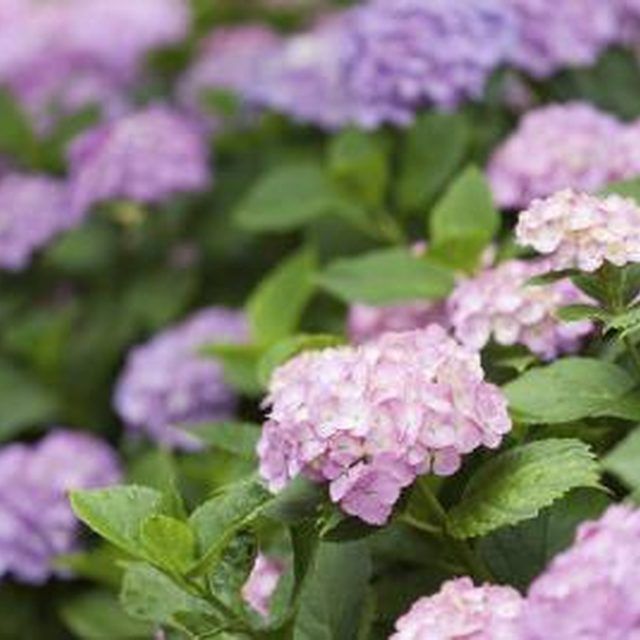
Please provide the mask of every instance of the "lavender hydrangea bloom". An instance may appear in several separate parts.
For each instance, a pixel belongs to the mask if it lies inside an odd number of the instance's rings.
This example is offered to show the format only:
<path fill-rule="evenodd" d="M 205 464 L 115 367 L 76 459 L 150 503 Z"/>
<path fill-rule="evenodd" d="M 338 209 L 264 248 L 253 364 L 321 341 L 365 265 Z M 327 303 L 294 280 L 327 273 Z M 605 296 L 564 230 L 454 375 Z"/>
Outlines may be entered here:
<path fill-rule="evenodd" d="M 0 269 L 16 271 L 23 269 L 28 265 L 34 252 L 50 243 L 58 234 L 76 225 L 79 221 L 79 217 L 71 212 L 64 183 L 46 176 L 9 173 L 0 179 Z"/>
<path fill-rule="evenodd" d="M 353 96 L 356 122 L 373 127 L 385 122 L 403 125 L 411 122 L 417 108 L 431 105 L 447 109 L 455 107 L 465 100 L 479 97 L 491 72 L 504 61 L 515 36 L 510 14 L 498 0 L 371 0 L 351 14 L 350 24 L 352 45 L 347 63 L 346 78 L 349 93 Z"/>
<path fill-rule="evenodd" d="M 586 523 L 580 527 L 575 544 L 553 560 L 550 566 L 531 586 L 523 613 L 522 640 L 622 640 L 634 640 L 640 637 L 640 512 L 624 506 L 612 506 L 599 521 Z"/>
<path fill-rule="evenodd" d="M 76 549 L 78 524 L 69 506 L 66 494 L 69 490 L 96 488 L 116 483 L 120 477 L 119 466 L 114 452 L 105 443 L 90 435 L 56 428 L 35 445 L 13 444 L 0 448 L 0 565 L 0 577 L 9 574 L 21 582 L 41 584 L 56 572 L 51 561 L 58 555 L 71 552 Z"/>
<path fill-rule="evenodd" d="M 498 344 L 510 346 L 516 344 L 524 345 L 543 360 L 552 360 L 560 355 L 577 351 L 585 338 L 594 329 L 590 321 L 562 322 L 555 316 L 560 308 L 572 304 L 582 304 L 591 302 L 567 279 L 544 285 L 528 285 L 530 279 L 547 271 L 548 267 L 545 262 L 528 262 L 513 260 L 501 264 L 459 284 L 448 300 L 448 313 L 456 338 L 472 349 L 482 349 L 493 338 Z"/>
<path fill-rule="evenodd" d="M 494 153 L 489 163 L 488 174 L 496 200 L 501 206 L 511 208 L 527 206 L 534 198 L 547 196 L 561 189 L 570 188 L 591 191 L 599 189 L 616 177 L 613 162 L 621 165 L 617 173 L 630 172 L 633 165 L 632 160 L 620 158 L 621 146 L 632 147 L 623 143 L 625 127 L 621 121 L 585 103 L 573 102 L 565 104 L 546 106 L 530 112 L 522 120 L 518 128 Z"/>
<path fill-rule="evenodd" d="M 265 404 L 269 411 L 258 448 L 261 474 L 274 492 L 281 489 L 295 476 L 301 473 L 318 482 L 327 482 L 332 501 L 340 504 L 344 511 L 372 524 L 385 524 L 403 488 L 411 484 L 417 476 L 430 471 L 438 475 L 450 475 L 460 467 L 462 456 L 481 446 L 497 447 L 511 427 L 505 400 L 499 389 L 485 381 L 478 355 L 462 347 L 436 324 L 421 331 L 385 334 L 378 339 L 358 347 L 343 347 L 303 353 L 275 371 Z"/>
<path fill-rule="evenodd" d="M 86 211 L 94 204 L 108 200 L 127 199 L 147 203 L 162 202 L 177 193 L 203 190 L 210 182 L 210 173 L 207 160 L 208 152 L 207 145 L 198 128 L 188 119 L 164 106 L 152 106 L 144 110 L 126 116 L 118 120 L 100 125 L 79 136 L 72 144 L 69 151 L 71 200 L 73 210 L 79 212 Z"/>
<path fill-rule="evenodd" d="M 505 586 L 486 585 L 476 588 L 471 579 L 464 577 L 446 582 L 436 595 L 419 599 L 406 614 L 397 621 L 395 634 L 389 640 L 516 640 L 518 636 L 517 626 L 523 606 L 523 599 L 515 589 Z"/>
<path fill-rule="evenodd" d="M 284 571 L 284 565 L 280 560 L 267 556 L 263 553 L 259 553 L 251 572 L 246 582 L 242 588 L 242 595 L 244 600 L 247 604 L 264 618 L 269 617 L 270 603 L 271 599 L 277 587 L 279 581 Z"/>
<path fill-rule="evenodd" d="M 224 383 L 221 366 L 214 360 L 201 356 L 197 350 L 208 343 L 225 342 L 237 343 L 246 340 L 248 331 L 244 316 L 237 312 L 222 308 L 212 307 L 200 311 L 185 321 L 159 334 L 149 342 L 136 348 L 129 354 L 125 368 L 117 384 L 114 399 L 115 409 L 129 428 L 145 434 L 153 440 L 166 446 L 188 449 L 198 448 L 200 442 L 187 431 L 188 427 L 204 422 L 228 419 L 235 409 L 235 393 Z"/>
<path fill-rule="evenodd" d="M 217 29 L 204 42 L 200 54 L 181 80 L 178 91 L 182 104 L 199 113 L 202 94 L 207 90 L 221 89 L 231 91 L 250 101 L 260 79 L 260 71 L 267 58 L 275 54 L 281 44 L 281 39 L 271 30 L 261 25 L 248 25 L 231 28 Z"/>
<path fill-rule="evenodd" d="M 516 43 L 511 52 L 511 60 L 515 65 L 536 77 L 543 78 L 551 75 L 563 68 L 586 66 L 593 64 L 604 49 L 619 39 L 619 25 L 614 2 L 598 0 L 567 0 L 556 2 L 549 0 L 505 0 L 515 15 L 519 33 Z"/>

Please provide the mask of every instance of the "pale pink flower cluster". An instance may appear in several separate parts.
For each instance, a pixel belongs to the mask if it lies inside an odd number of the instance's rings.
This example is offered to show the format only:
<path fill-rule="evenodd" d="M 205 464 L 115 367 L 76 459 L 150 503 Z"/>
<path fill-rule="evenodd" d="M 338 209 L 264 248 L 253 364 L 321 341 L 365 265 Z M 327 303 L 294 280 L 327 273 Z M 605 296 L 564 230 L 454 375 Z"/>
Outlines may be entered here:
<path fill-rule="evenodd" d="M 271 599 L 278 585 L 278 583 L 284 571 L 284 565 L 280 560 L 268 556 L 263 553 L 259 553 L 248 578 L 242 589 L 242 597 L 247 604 L 264 618 L 269 617 L 270 605 Z"/>
<path fill-rule="evenodd" d="M 504 396 L 497 387 L 485 381 L 479 355 L 461 346 L 442 327 L 432 325 L 421 331 L 385 334 L 376 340 L 357 347 L 343 347 L 303 353 L 276 370 L 265 405 L 268 415 L 258 448 L 261 473 L 273 491 L 281 490 L 292 478 L 301 473 L 318 482 L 329 482 L 330 498 L 346 512 L 372 524 L 385 524 L 403 488 L 409 486 L 417 476 L 431 472 L 445 477 L 458 471 L 463 456 L 481 446 L 496 448 L 511 427 Z"/>
<path fill-rule="evenodd" d="M 528 285 L 530 279 L 548 271 L 546 261 L 527 262 L 519 260 L 510 260 L 483 272 L 476 277 L 460 282 L 448 300 L 448 314 L 456 339 L 471 348 L 482 349 L 492 337 L 496 343 L 507 346 L 518 344 L 523 345 L 545 360 L 551 360 L 562 354 L 574 352 L 580 348 L 583 338 L 592 331 L 594 325 L 590 321 L 561 322 L 556 315 L 559 308 L 573 304 L 590 302 L 588 298 L 583 294 L 567 279 L 543 285 Z"/>
<path fill-rule="evenodd" d="M 524 600 L 515 589 L 505 586 L 486 585 L 476 588 L 471 579 L 467 577 L 447 581 L 436 595 L 419 599 L 406 614 L 397 621 L 395 634 L 389 640 L 515 640 L 517 636 L 517 626 Z"/>
<path fill-rule="evenodd" d="M 524 246 L 530 246 L 540 253 L 548 256 L 551 269 L 558 270 L 575 268 L 589 272 L 595 271 L 606 262 L 619 266 L 640 261 L 640 209 L 634 200 L 617 195 L 598 197 L 565 189 L 548 198 L 536 200 L 520 215 L 516 230 L 517 241 Z"/>
<path fill-rule="evenodd" d="M 519 637 L 523 640 L 638 640 L 640 636 L 640 511 L 618 505 L 610 508 L 599 521 L 585 523 L 580 527 L 575 544 L 570 549 L 556 557 L 544 574 L 531 585 L 523 613 L 522 631 Z"/>

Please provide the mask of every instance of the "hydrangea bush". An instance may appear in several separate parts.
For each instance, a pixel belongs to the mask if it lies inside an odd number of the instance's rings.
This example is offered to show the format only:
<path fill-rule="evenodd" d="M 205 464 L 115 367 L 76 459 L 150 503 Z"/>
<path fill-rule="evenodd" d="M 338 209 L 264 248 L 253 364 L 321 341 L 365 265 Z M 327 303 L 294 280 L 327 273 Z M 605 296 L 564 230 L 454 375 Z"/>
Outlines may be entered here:
<path fill-rule="evenodd" d="M 640 640 L 640 193 L 640 2 L 627 0 L 0 0 L 0 639 L 27 640 Z"/>

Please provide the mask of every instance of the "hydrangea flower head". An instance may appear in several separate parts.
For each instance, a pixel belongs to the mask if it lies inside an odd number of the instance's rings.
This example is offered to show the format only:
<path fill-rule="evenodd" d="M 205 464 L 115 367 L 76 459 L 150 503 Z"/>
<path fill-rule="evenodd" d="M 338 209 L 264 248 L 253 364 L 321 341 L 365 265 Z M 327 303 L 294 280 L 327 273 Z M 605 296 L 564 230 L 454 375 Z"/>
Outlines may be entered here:
<path fill-rule="evenodd" d="M 485 381 L 478 354 L 463 348 L 439 326 L 432 325 L 421 331 L 385 334 L 378 339 L 357 347 L 342 347 L 303 353 L 275 371 L 265 405 L 268 415 L 258 448 L 261 474 L 274 492 L 281 489 L 295 476 L 301 473 L 315 481 L 328 483 L 331 498 L 346 512 L 372 524 L 383 524 L 388 518 L 403 488 L 411 484 L 417 476 L 430 472 L 440 475 L 451 475 L 459 468 L 463 456 L 480 446 L 497 447 L 511 427 L 505 400 L 499 389 Z"/>
<path fill-rule="evenodd" d="M 279 581 L 284 571 L 284 566 L 282 562 L 276 559 L 259 552 L 251 572 L 246 582 L 242 588 L 242 595 L 244 600 L 247 604 L 264 618 L 268 618 L 270 607 L 270 601 L 277 587 Z"/>
<path fill-rule="evenodd" d="M 625 129 L 623 123 L 614 117 L 600 111 L 586 103 L 574 102 L 541 107 L 526 114 L 517 129 L 494 153 L 490 161 L 488 173 L 496 201 L 505 208 L 526 207 L 532 199 L 550 195 L 561 189 L 572 188 L 588 191 L 595 191 L 613 180 L 611 164 L 619 154 L 620 139 Z"/>
<path fill-rule="evenodd" d="M 9 574 L 21 582 L 41 584 L 56 572 L 51 563 L 56 556 L 74 551 L 77 547 L 78 524 L 70 508 L 66 494 L 69 490 L 97 488 L 116 483 L 121 476 L 115 454 L 108 445 L 90 435 L 60 429 L 52 431 L 35 445 L 11 444 L 0 449 L 0 577 Z"/>
<path fill-rule="evenodd" d="M 531 247 L 547 256 L 550 267 L 555 270 L 576 269 L 588 272 L 596 271 L 606 262 L 619 266 L 640 261 L 640 209 L 634 200 L 617 195 L 598 197 L 565 189 L 548 198 L 536 200 L 520 215 L 515 234 L 520 245 Z"/>
<path fill-rule="evenodd" d="M 408 612 L 396 622 L 396 632 L 389 640 L 514 640 L 518 638 L 517 626 L 523 605 L 523 599 L 515 589 L 507 586 L 486 585 L 476 588 L 471 579 L 465 577 L 447 581 L 437 594 L 422 598 L 415 603 Z"/>
<path fill-rule="evenodd" d="M 146 203 L 156 203 L 164 201 L 177 193 L 203 190 L 210 181 L 207 145 L 198 128 L 190 120 L 163 106 L 152 106 L 146 109 L 98 126 L 82 134 L 72 143 L 69 153 L 72 207 L 77 211 L 85 211 L 96 203 L 109 200 L 125 199 Z"/>
<path fill-rule="evenodd" d="M 504 5 L 493 0 L 370 0 L 351 14 L 349 23 L 352 45 L 346 73 L 348 92 L 353 97 L 356 122 L 366 126 L 375 126 L 387 122 L 403 125 L 411 122 L 417 109 L 426 106 L 449 109 L 455 107 L 465 100 L 479 97 L 491 72 L 504 61 L 515 36 L 514 26 Z"/>
<path fill-rule="evenodd" d="M 25 268 L 29 263 L 34 253 L 48 244 L 60 233 L 73 227 L 79 222 L 79 217 L 71 212 L 68 199 L 66 186 L 58 180 L 44 176 L 9 173 L 0 179 L 0 269 L 16 271 Z"/>
<path fill-rule="evenodd" d="M 547 263 L 511 260 L 483 272 L 476 277 L 461 281 L 448 300 L 448 313 L 456 338 L 470 348 L 481 349 L 493 338 L 498 344 L 509 346 L 516 344 L 524 345 L 544 360 L 551 360 L 562 354 L 574 352 L 580 348 L 583 338 L 593 330 L 592 322 L 584 321 L 563 323 L 556 316 L 558 309 L 567 305 L 590 302 L 568 279 L 544 285 L 527 284 L 530 279 L 547 271 Z"/>
<path fill-rule="evenodd" d="M 522 640 L 632 640 L 640 636 L 640 511 L 618 505 L 610 508 L 599 521 L 586 523 L 580 526 L 574 546 L 553 559 L 549 568 L 531 585 L 523 615 Z"/>
<path fill-rule="evenodd" d="M 198 312 L 187 320 L 162 332 L 147 343 L 132 349 L 116 388 L 114 402 L 116 410 L 129 428 L 144 433 L 153 440 L 167 446 L 189 449 L 197 448 L 200 442 L 187 431 L 188 427 L 205 422 L 229 419 L 235 408 L 235 394 L 224 382 L 221 366 L 217 362 L 198 353 L 199 348 L 211 343 L 235 343 L 245 341 L 248 331 L 244 317 L 240 313 L 219 307 L 211 307 Z"/>
<path fill-rule="evenodd" d="M 619 24 L 614 2 L 603 2 L 599 0 L 569 0 L 558 2 L 551 2 L 547 0 L 507 0 L 508 5 L 515 15 L 519 31 L 516 43 L 511 52 L 511 60 L 518 67 L 539 78 L 550 76 L 562 68 L 587 66 L 593 64 L 604 49 L 619 39 Z"/>

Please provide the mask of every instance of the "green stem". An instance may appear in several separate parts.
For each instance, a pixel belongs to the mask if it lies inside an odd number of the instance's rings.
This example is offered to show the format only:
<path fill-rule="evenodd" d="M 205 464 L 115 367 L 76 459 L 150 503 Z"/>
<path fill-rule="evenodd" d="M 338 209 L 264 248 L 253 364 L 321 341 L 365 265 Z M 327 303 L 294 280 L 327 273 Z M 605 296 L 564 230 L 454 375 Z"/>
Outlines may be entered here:
<path fill-rule="evenodd" d="M 417 485 L 425 504 L 436 519 L 442 533 L 446 537 L 451 549 L 464 566 L 468 569 L 473 578 L 478 582 L 494 582 L 495 580 L 491 573 L 485 564 L 473 550 L 467 542 L 459 540 L 450 535 L 449 530 L 449 519 L 445 510 L 436 496 L 427 485 L 424 479 L 418 479 Z M 424 530 L 424 526 L 419 528 Z"/>
<path fill-rule="evenodd" d="M 632 359 L 638 374 L 640 374 L 640 352 L 637 346 L 629 336 L 625 336 L 623 339 L 626 348 L 631 356 Z"/>

